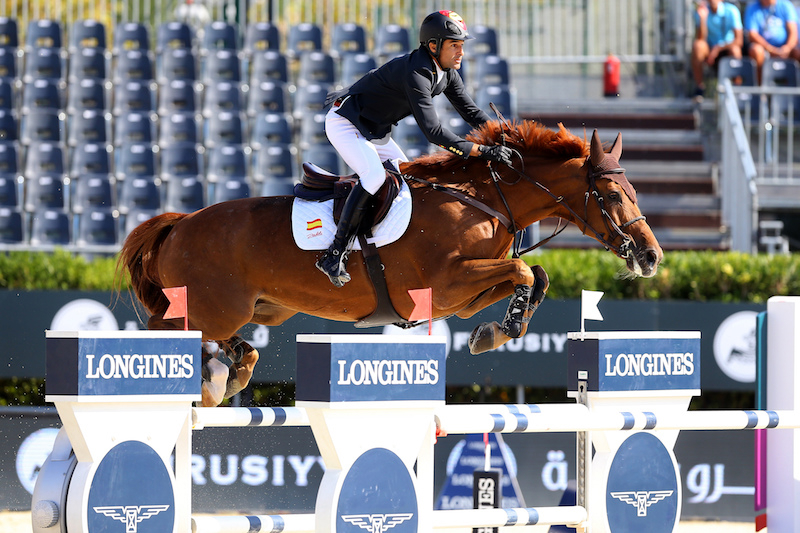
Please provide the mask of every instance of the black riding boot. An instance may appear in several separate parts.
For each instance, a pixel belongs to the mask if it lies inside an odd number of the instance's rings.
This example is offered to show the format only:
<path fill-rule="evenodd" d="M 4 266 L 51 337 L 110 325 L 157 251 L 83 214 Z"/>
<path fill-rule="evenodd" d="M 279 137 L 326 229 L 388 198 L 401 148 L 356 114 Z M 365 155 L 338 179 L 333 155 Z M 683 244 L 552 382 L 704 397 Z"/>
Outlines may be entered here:
<path fill-rule="evenodd" d="M 333 242 L 328 249 L 316 263 L 316 267 L 328 276 L 332 283 L 337 287 L 341 287 L 351 279 L 350 275 L 346 272 L 347 249 L 358 228 L 367 209 L 367 204 L 371 196 L 358 182 L 353 188 L 344 205 Z"/>

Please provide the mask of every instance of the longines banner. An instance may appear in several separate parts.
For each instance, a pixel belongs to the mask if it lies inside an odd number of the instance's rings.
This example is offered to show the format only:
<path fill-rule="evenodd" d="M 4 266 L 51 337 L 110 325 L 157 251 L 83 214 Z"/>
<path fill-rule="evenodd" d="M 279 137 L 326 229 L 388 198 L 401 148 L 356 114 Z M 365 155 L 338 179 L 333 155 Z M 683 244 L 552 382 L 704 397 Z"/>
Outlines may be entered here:
<path fill-rule="evenodd" d="M 273 511 L 312 512 L 324 468 L 310 428 L 285 427 L 281 428 L 208 428 L 193 432 L 192 479 L 194 512 L 241 512 L 264 513 Z M 753 431 L 685 431 L 680 434 L 675 450 L 683 483 L 683 518 L 707 518 L 730 521 L 750 521 L 753 517 Z M 31 495 L 38 472 L 53 445 L 59 422 L 54 408 L 0 408 L 0 494 L 0 510 L 26 510 L 30 508 Z M 521 493 L 527 506 L 557 506 L 570 481 L 575 478 L 575 435 L 566 433 L 518 434 L 503 435 L 508 471 L 517 478 Z M 464 446 L 463 435 L 439 438 L 435 452 L 435 496 L 439 495 Z M 443 508 L 472 508 L 472 497 L 441 497 Z M 461 484 L 472 486 L 472 477 L 456 474 L 450 480 L 451 486 Z"/>
<path fill-rule="evenodd" d="M 501 302 L 466 320 L 454 318 L 434 323 L 433 333 L 447 336 L 447 380 L 450 385 L 486 384 L 560 388 L 566 384 L 566 351 L 567 332 L 580 330 L 580 302 L 576 300 L 555 300 L 547 299 L 532 318 L 527 334 L 506 344 L 498 350 L 477 356 L 470 355 L 467 344 L 470 333 L 481 322 L 502 320 L 508 302 Z M 762 305 L 707 303 L 680 301 L 601 301 L 599 307 L 605 321 L 587 321 L 587 331 L 625 330 L 701 330 L 702 390 L 755 390 L 755 315 L 766 308 Z M 0 361 L 0 377 L 44 377 L 44 331 L 143 329 L 146 317 L 137 315 L 126 293 L 119 299 L 111 292 L 41 291 L 26 292 L 0 291 L 0 333 L 5 342 Z M 279 327 L 248 325 L 241 333 L 261 353 L 254 380 L 258 382 L 278 382 L 293 381 L 295 376 L 295 338 L 298 333 L 379 333 L 384 330 L 396 333 L 403 331 L 393 327 L 356 330 L 350 323 L 338 323 L 298 314 Z M 427 334 L 425 326 L 407 333 Z"/>

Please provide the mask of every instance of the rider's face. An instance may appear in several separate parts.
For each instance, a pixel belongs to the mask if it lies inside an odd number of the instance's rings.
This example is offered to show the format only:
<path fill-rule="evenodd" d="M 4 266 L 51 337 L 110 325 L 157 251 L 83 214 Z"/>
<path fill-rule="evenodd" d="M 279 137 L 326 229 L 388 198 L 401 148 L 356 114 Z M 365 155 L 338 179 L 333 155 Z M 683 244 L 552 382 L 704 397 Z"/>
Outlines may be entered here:
<path fill-rule="evenodd" d="M 442 42 L 442 48 L 440 52 L 438 60 L 440 67 L 444 69 L 453 68 L 457 70 L 460 69 L 462 60 L 464 53 L 464 41 L 449 39 L 447 39 Z"/>

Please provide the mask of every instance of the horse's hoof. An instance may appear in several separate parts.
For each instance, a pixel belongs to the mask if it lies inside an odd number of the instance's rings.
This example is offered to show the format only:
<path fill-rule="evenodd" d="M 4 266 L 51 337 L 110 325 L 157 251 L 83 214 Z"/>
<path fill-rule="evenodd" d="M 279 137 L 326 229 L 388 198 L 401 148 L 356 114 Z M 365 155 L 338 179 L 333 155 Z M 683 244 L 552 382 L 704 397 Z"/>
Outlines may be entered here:
<path fill-rule="evenodd" d="M 224 395 L 227 388 L 228 368 L 225 364 L 212 357 L 205 362 L 201 371 L 203 378 L 201 390 L 202 407 L 214 407 L 220 404 L 224 398 Z"/>
<path fill-rule="evenodd" d="M 535 265 L 530 268 L 535 278 L 535 282 L 530 302 L 534 306 L 534 310 L 544 299 L 549 286 L 549 278 L 544 268 L 539 265 Z"/>
<path fill-rule="evenodd" d="M 468 343 L 471 355 L 477 355 L 496 348 L 506 343 L 511 338 L 502 332 L 500 325 L 496 322 L 489 323 L 485 322 L 475 328 L 470 336 Z"/>

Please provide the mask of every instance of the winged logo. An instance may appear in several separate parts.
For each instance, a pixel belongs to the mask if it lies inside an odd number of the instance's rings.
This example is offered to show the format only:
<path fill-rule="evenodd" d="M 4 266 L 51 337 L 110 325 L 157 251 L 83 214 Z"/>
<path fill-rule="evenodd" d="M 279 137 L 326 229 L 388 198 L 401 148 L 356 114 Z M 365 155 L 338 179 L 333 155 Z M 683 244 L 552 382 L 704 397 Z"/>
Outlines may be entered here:
<path fill-rule="evenodd" d="M 672 495 L 674 491 L 670 490 L 663 490 L 661 491 L 637 491 L 615 492 L 610 493 L 611 496 L 625 503 L 627 503 L 637 508 L 637 516 L 647 516 L 647 508 L 652 505 Z"/>
<path fill-rule="evenodd" d="M 124 523 L 126 528 L 124 533 L 137 533 L 139 523 L 169 509 L 170 505 L 144 505 L 142 506 L 108 506 L 94 507 L 93 509 L 96 513 L 101 514 Z"/>
<path fill-rule="evenodd" d="M 384 533 L 388 530 L 412 518 L 414 513 L 395 513 L 391 514 L 370 514 L 348 515 L 342 515 L 341 518 L 346 522 L 359 527 L 372 533 Z"/>

